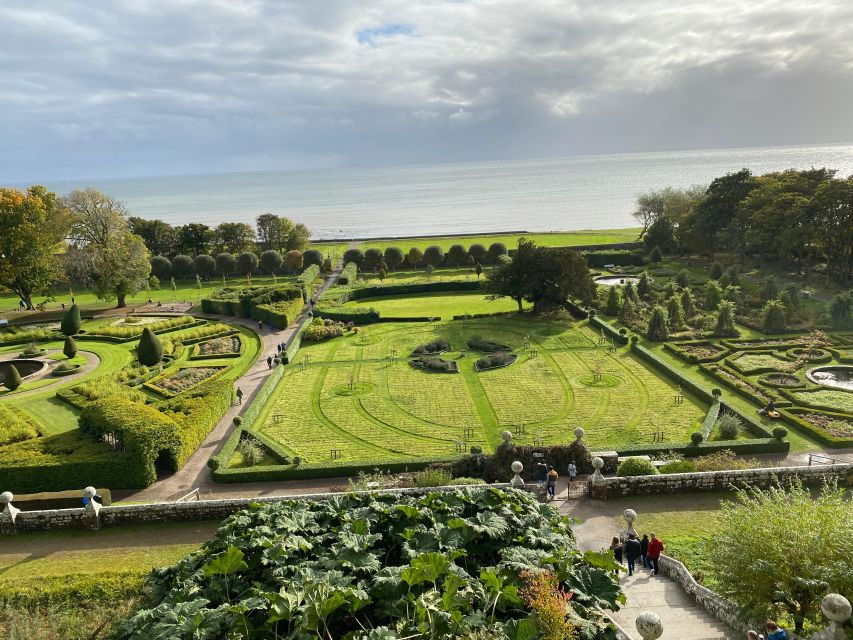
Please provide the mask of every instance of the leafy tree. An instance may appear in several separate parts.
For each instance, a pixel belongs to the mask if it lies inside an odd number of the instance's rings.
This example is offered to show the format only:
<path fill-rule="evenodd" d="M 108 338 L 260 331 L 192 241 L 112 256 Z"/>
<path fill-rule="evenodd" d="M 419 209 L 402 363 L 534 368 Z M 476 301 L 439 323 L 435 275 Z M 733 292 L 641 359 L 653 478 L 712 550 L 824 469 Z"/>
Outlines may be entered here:
<path fill-rule="evenodd" d="M 241 275 L 251 276 L 257 270 L 259 262 L 258 256 L 252 252 L 242 252 L 237 259 L 237 267 Z"/>
<path fill-rule="evenodd" d="M 402 264 L 404 256 L 402 250 L 398 247 L 394 246 L 390 246 L 385 248 L 383 255 L 386 263 L 389 265 L 392 270 L 396 270 L 399 265 Z"/>
<path fill-rule="evenodd" d="M 691 292 L 689 289 L 685 288 L 681 293 L 680 300 L 685 318 L 691 318 L 696 315 L 697 311 L 696 305 Z"/>
<path fill-rule="evenodd" d="M 512 260 L 500 265 L 489 272 L 486 281 L 486 289 L 490 294 L 489 299 L 504 297 L 509 297 L 516 301 L 519 312 L 523 312 L 523 302 L 528 291 L 528 279 L 533 270 L 535 246 L 533 242 L 525 238 L 519 238 L 517 254 Z"/>
<path fill-rule="evenodd" d="M 661 217 L 656 220 L 650 225 L 643 238 L 644 245 L 647 250 L 652 251 L 656 248 L 665 253 L 671 253 L 676 249 L 675 228 L 671 220 L 666 217 Z"/>
<path fill-rule="evenodd" d="M 657 220 L 663 217 L 665 206 L 663 193 L 659 191 L 650 191 L 650 192 L 639 194 L 636 199 L 636 206 L 632 216 L 642 225 L 642 229 L 640 233 L 640 239 L 644 236 L 653 223 Z"/>
<path fill-rule="evenodd" d="M 473 259 L 475 263 L 479 263 L 481 264 L 485 261 L 487 254 L 486 248 L 482 244 L 478 243 L 474 243 L 469 247 L 468 252 Z"/>
<path fill-rule="evenodd" d="M 444 254 L 442 250 L 439 246 L 434 245 L 428 247 L 424 252 L 423 260 L 428 264 L 434 267 L 434 268 L 440 266 L 444 259 Z"/>
<path fill-rule="evenodd" d="M 290 230 L 287 236 L 287 250 L 303 250 L 309 246 L 310 240 L 310 232 L 304 224 L 296 223 Z"/>
<path fill-rule="evenodd" d="M 718 262 L 714 262 L 711 267 L 709 271 L 709 278 L 715 280 L 719 280 L 723 273 L 722 267 Z"/>
<path fill-rule="evenodd" d="M 218 254 L 215 258 L 216 266 L 216 272 L 224 277 L 226 277 L 235 271 L 237 267 L 237 261 L 234 255 L 230 253 L 223 252 Z"/>
<path fill-rule="evenodd" d="M 247 223 L 223 222 L 216 227 L 214 231 L 214 242 L 218 250 L 235 254 L 247 251 L 253 247 L 255 239 L 255 232 L 251 226 Z"/>
<path fill-rule="evenodd" d="M 435 269 L 432 264 L 427 264 L 426 263 L 425 270 L 428 282 L 431 278 L 431 276 Z"/>
<path fill-rule="evenodd" d="M 153 366 L 157 364 L 162 360 L 163 352 L 163 346 L 158 336 L 152 332 L 150 328 L 145 327 L 141 335 L 137 348 L 137 358 L 142 365 L 149 366 Z"/>
<path fill-rule="evenodd" d="M 379 278 L 381 282 L 384 282 L 384 280 L 387 275 L 387 273 L 385 269 L 380 267 L 377 273 Z"/>
<path fill-rule="evenodd" d="M 728 174 L 712 181 L 708 188 L 702 201 L 697 204 L 691 223 L 695 237 L 701 240 L 701 247 L 713 252 L 724 242 L 724 237 L 736 215 L 738 206 L 756 186 L 755 179 L 747 168 L 737 172 Z"/>
<path fill-rule="evenodd" d="M 76 356 L 78 349 L 76 343 L 74 339 L 71 335 L 67 335 L 65 339 L 63 349 L 63 353 L 68 359 L 72 359 Z"/>
<path fill-rule="evenodd" d="M 705 308 L 709 310 L 716 310 L 723 298 L 723 293 L 721 287 L 717 282 L 710 280 L 705 284 Z"/>
<path fill-rule="evenodd" d="M 62 242 L 70 226 L 71 219 L 66 208 L 56 195 L 40 186 L 32 186 L 26 192 L 0 187 L 0 287 L 10 289 L 24 302 L 28 311 L 34 308 L 32 297 L 35 292 L 43 290 L 61 274 L 61 260 L 57 257 Z"/>
<path fill-rule="evenodd" d="M 672 279 L 665 284 L 663 291 L 664 298 L 668 299 L 679 294 L 680 290 L 678 285 Z"/>
<path fill-rule="evenodd" d="M 822 181 L 817 188 L 810 202 L 810 209 L 815 232 L 815 242 L 826 255 L 829 268 L 843 285 L 849 282 L 853 260 L 853 175 L 845 179 L 832 178 Z"/>
<path fill-rule="evenodd" d="M 715 324 L 714 335 L 720 337 L 737 337 L 739 333 L 735 326 L 735 312 L 736 308 L 734 303 L 726 300 L 719 302 L 717 309 L 716 326 Z"/>
<path fill-rule="evenodd" d="M 71 336 L 75 335 L 80 331 L 81 325 L 81 317 L 79 308 L 77 304 L 73 304 L 65 313 L 61 322 L 60 329 L 64 336 Z"/>
<path fill-rule="evenodd" d="M 423 259 L 423 252 L 421 252 L 419 248 L 415 247 L 411 247 L 406 256 L 406 261 L 410 267 L 415 268 L 420 264 Z"/>
<path fill-rule="evenodd" d="M 352 248 L 354 249 L 348 249 L 344 252 L 343 257 L 343 261 L 345 265 L 351 262 L 355 264 L 359 270 L 364 270 L 364 255 L 362 251 L 358 249 Z"/>
<path fill-rule="evenodd" d="M 149 279 L 149 286 L 151 290 L 155 290 L 155 291 L 160 289 L 160 279 L 156 276 L 152 275 Z"/>
<path fill-rule="evenodd" d="M 800 295 L 800 289 L 796 284 L 788 283 L 783 289 L 780 295 L 780 300 L 784 303 L 787 315 L 791 315 L 800 309 L 801 304 Z"/>
<path fill-rule="evenodd" d="M 260 255 L 259 264 L 262 271 L 272 276 L 283 265 L 283 259 L 281 255 L 277 250 L 270 249 L 265 251 Z"/>
<path fill-rule="evenodd" d="M 643 271 L 637 283 L 637 292 L 640 298 L 644 299 L 649 297 L 652 292 L 651 283 L 651 279 L 646 271 Z"/>
<path fill-rule="evenodd" d="M 216 269 L 216 260 L 211 256 L 206 254 L 195 256 L 194 263 L 194 269 L 197 275 L 207 279 L 209 279 Z"/>
<path fill-rule="evenodd" d="M 633 304 L 638 305 L 640 304 L 640 298 L 636 288 L 632 280 L 628 280 L 622 289 L 622 300 L 629 299 Z"/>
<path fill-rule="evenodd" d="M 303 265 L 307 267 L 308 266 L 313 265 L 322 266 L 324 259 L 322 253 L 318 250 L 314 249 L 310 249 L 303 252 Z"/>
<path fill-rule="evenodd" d="M 448 262 L 458 268 L 465 263 L 468 257 L 468 254 L 464 247 L 460 244 L 454 244 L 448 249 L 447 258 Z"/>
<path fill-rule="evenodd" d="M 172 270 L 175 276 L 179 278 L 187 278 L 193 273 L 194 265 L 194 261 L 190 256 L 181 254 L 174 257 L 172 261 Z"/>
<path fill-rule="evenodd" d="M 479 281 L 479 279 L 483 272 L 483 268 L 481 264 L 478 262 L 475 266 L 475 271 Z"/>
<path fill-rule="evenodd" d="M 762 300 L 766 301 L 773 300 L 777 298 L 779 294 L 779 289 L 775 279 L 771 276 L 765 281 L 764 286 L 762 290 Z"/>
<path fill-rule="evenodd" d="M 191 223 L 177 228 L 178 236 L 178 243 L 174 250 L 192 255 L 197 255 L 209 253 L 214 235 L 213 231 L 207 225 L 199 223 Z"/>
<path fill-rule="evenodd" d="M 364 253 L 364 261 L 363 261 L 365 270 L 375 271 L 378 267 L 383 258 L 382 252 L 376 248 L 368 248 Z"/>
<path fill-rule="evenodd" d="M 22 379 L 16 365 L 9 365 L 4 380 L 4 386 L 11 391 L 14 391 L 19 388 L 22 383 Z"/>
<path fill-rule="evenodd" d="M 488 258 L 496 264 L 501 256 L 507 255 L 507 249 L 504 243 L 500 242 L 494 242 L 489 246 L 488 251 Z"/>
<path fill-rule="evenodd" d="M 666 308 L 667 314 L 668 324 L 674 331 L 684 325 L 684 310 L 681 304 L 679 297 L 673 296 L 668 299 L 666 303 Z"/>
<path fill-rule="evenodd" d="M 663 308 L 657 304 L 652 310 L 649 320 L 646 335 L 647 339 L 658 342 L 666 341 L 669 337 L 669 329 L 667 315 Z"/>
<path fill-rule="evenodd" d="M 176 254 L 179 241 L 179 231 L 167 223 L 161 220 L 153 220 L 130 216 L 128 220 L 131 232 L 140 236 L 151 254 L 155 256 L 166 256 Z"/>
<path fill-rule="evenodd" d="M 257 246 L 263 251 L 272 250 L 278 251 L 280 254 L 288 249 L 288 236 L 293 227 L 293 223 L 288 218 L 269 213 L 265 213 L 258 216 L 256 220 Z"/>
<path fill-rule="evenodd" d="M 762 325 L 762 330 L 768 333 L 780 333 L 784 331 L 786 327 L 785 308 L 784 304 L 778 300 L 768 300 L 765 304 L 761 311 Z"/>
<path fill-rule="evenodd" d="M 283 261 L 285 266 L 292 271 L 297 271 L 301 269 L 303 265 L 303 255 L 301 251 L 294 249 L 287 252 L 284 256 Z"/>
<path fill-rule="evenodd" d="M 853 536 L 853 505 L 846 496 L 846 490 L 833 483 L 825 485 L 817 496 L 798 482 L 786 489 L 779 488 L 740 490 L 733 501 L 723 501 L 717 524 L 708 541 L 710 557 L 714 558 L 714 575 L 718 591 L 745 608 L 753 616 L 764 618 L 786 614 L 793 619 L 795 632 L 801 635 L 806 621 L 820 622 L 820 601 L 827 592 L 848 594 L 853 592 L 853 555 L 850 551 L 850 541 Z"/>
<path fill-rule="evenodd" d="M 675 276 L 675 282 L 680 288 L 685 289 L 689 286 L 689 273 L 687 269 L 683 269 Z"/>
<path fill-rule="evenodd" d="M 618 315 L 621 306 L 621 302 L 618 289 L 616 286 L 611 286 L 609 289 L 606 305 L 605 312 L 607 315 L 614 316 Z"/>
<path fill-rule="evenodd" d="M 150 258 L 151 270 L 152 273 L 159 278 L 163 278 L 170 277 L 172 273 L 172 262 L 166 257 L 161 255 L 157 255 Z"/>
<path fill-rule="evenodd" d="M 662 252 L 660 246 L 654 246 L 650 252 L 648 258 L 650 263 L 656 264 L 661 262 L 663 258 Z"/>
<path fill-rule="evenodd" d="M 843 292 L 834 296 L 829 306 L 829 313 L 832 325 L 838 328 L 847 328 L 853 326 L 853 298 L 849 292 Z"/>

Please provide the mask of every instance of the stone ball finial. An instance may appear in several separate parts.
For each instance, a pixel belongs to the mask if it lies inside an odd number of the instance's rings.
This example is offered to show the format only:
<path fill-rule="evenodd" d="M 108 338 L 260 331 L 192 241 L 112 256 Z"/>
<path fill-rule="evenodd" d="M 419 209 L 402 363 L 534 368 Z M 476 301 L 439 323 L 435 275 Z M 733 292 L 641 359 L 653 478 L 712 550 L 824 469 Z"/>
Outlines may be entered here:
<path fill-rule="evenodd" d="M 523 470 L 523 466 L 521 462 L 519 461 L 514 461 L 511 465 L 511 470 L 516 474 L 520 474 Z"/>
<path fill-rule="evenodd" d="M 630 528 L 637 517 L 637 513 L 634 510 L 629 508 L 623 512 L 623 516 Z"/>
<path fill-rule="evenodd" d="M 839 624 L 848 620 L 853 612 L 850 602 L 843 595 L 831 593 L 825 596 L 821 603 L 821 609 L 825 616 L 831 621 Z"/>
<path fill-rule="evenodd" d="M 87 487 L 83 489 L 83 497 L 85 497 L 91 499 L 97 494 L 97 492 L 95 488 L 91 486 L 87 486 Z"/>
<path fill-rule="evenodd" d="M 577 440 L 577 441 L 581 441 L 585 434 L 585 430 L 583 428 L 579 427 L 574 430 L 574 434 Z"/>
<path fill-rule="evenodd" d="M 638 631 L 644 640 L 656 640 L 663 634 L 663 627 L 662 622 L 659 616 L 653 612 L 649 611 L 641 612 L 637 617 L 635 624 Z"/>
<path fill-rule="evenodd" d="M 12 492 L 7 491 L 0 494 L 0 505 L 5 505 L 10 504 L 13 500 L 14 496 Z"/>
<path fill-rule="evenodd" d="M 506 430 L 502 432 L 501 436 L 504 442 L 508 444 L 512 439 L 512 437 L 513 437 L 511 432 L 507 430 Z"/>
<path fill-rule="evenodd" d="M 597 456 L 592 459 L 592 465 L 594 469 L 600 472 L 604 465 L 604 460 L 600 457 Z"/>

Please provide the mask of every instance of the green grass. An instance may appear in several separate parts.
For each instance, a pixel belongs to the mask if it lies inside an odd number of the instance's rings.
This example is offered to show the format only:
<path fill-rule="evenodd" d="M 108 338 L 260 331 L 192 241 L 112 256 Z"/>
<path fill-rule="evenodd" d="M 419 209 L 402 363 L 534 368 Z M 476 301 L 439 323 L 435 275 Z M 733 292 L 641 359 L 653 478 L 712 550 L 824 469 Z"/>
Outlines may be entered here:
<path fill-rule="evenodd" d="M 417 247 L 423 251 L 427 246 L 438 245 L 445 251 L 453 244 L 460 244 L 466 248 L 475 243 L 483 244 L 487 249 L 493 242 L 502 242 L 509 248 L 516 248 L 519 237 L 525 237 L 542 246 L 555 247 L 633 242 L 637 241 L 640 229 L 636 228 L 623 229 L 593 230 L 544 233 L 526 233 L 492 234 L 465 236 L 444 236 L 370 240 L 360 241 L 358 248 L 363 251 L 369 248 L 378 248 L 384 251 L 386 247 L 395 246 L 406 252 L 412 247 Z"/>
<path fill-rule="evenodd" d="M 341 460 L 390 460 L 455 454 L 457 441 L 480 445 L 491 451 L 500 441 L 501 431 L 525 429 L 515 437 L 518 442 L 562 443 L 572 441 L 575 427 L 585 427 L 590 447 L 652 442 L 654 432 L 663 431 L 667 441 L 683 443 L 697 426 L 707 408 L 693 398 L 677 406 L 674 401 L 675 386 L 657 375 L 623 349 L 612 353 L 597 345 L 597 336 L 583 323 L 570 326 L 565 318 L 556 322 L 513 316 L 461 322 L 382 324 L 362 328 L 359 333 L 317 344 L 305 343 L 256 423 L 261 431 L 307 462 L 320 462 L 331 459 L 330 450 L 337 449 Z M 442 355 L 457 361 L 461 374 L 433 374 L 412 368 L 406 357 L 418 345 L 440 337 L 449 339 L 455 351 Z M 461 357 L 467 339 L 476 334 L 509 345 L 521 355 L 510 367 L 477 374 L 472 365 L 481 355 L 468 351 Z M 607 387 L 591 386 L 583 382 L 598 366 L 614 383 Z M 357 393 L 343 393 L 352 381 L 357 384 Z M 298 363 L 307 355 L 311 361 L 305 369 Z M 387 356 L 396 350 L 397 363 L 387 361 Z M 529 337 L 530 347 L 523 348 Z"/>
<path fill-rule="evenodd" d="M 383 317 L 415 317 L 429 315 L 448 320 L 455 315 L 518 311 L 518 307 L 516 301 L 506 298 L 490 301 L 483 294 L 473 293 L 430 293 L 406 296 L 393 296 L 362 299 L 346 303 L 344 307 L 364 306 L 378 310 Z M 530 308 L 531 304 L 525 303 L 525 308 Z"/>
<path fill-rule="evenodd" d="M 412 284 L 416 284 L 432 282 L 459 281 L 474 281 L 478 279 L 475 271 L 471 268 L 449 268 L 445 269 L 437 269 L 428 277 L 426 271 L 422 269 L 413 270 L 409 269 L 388 272 L 382 281 L 377 274 L 366 272 L 359 273 L 359 279 L 370 286 Z M 480 281 L 485 277 L 481 276 Z"/>

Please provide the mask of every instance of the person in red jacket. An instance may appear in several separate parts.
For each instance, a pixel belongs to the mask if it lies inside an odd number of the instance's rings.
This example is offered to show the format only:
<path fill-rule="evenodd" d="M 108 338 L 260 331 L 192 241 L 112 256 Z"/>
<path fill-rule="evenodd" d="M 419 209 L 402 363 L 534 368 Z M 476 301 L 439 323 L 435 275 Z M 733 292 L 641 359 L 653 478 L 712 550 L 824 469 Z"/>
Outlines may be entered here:
<path fill-rule="evenodd" d="M 654 576 L 659 574 L 659 559 L 661 554 L 665 548 L 661 540 L 656 537 L 655 533 L 651 532 L 650 535 L 650 539 L 647 552 L 647 557 L 651 561 Z"/>

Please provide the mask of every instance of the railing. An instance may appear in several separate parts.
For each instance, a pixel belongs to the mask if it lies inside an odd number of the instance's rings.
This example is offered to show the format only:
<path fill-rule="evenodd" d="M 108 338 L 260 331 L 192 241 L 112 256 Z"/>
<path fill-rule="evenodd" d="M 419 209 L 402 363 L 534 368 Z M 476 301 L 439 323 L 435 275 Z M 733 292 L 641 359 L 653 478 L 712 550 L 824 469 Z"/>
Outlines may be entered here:
<path fill-rule="evenodd" d="M 200 491 L 198 487 L 188 493 L 180 497 L 173 502 L 177 503 L 188 501 L 194 499 L 197 501 L 201 501 L 200 495 Z"/>
<path fill-rule="evenodd" d="M 808 466 L 817 465 L 819 464 L 824 465 L 832 465 L 836 464 L 836 460 L 828 456 L 821 454 L 814 454 L 810 453 L 808 459 Z"/>

